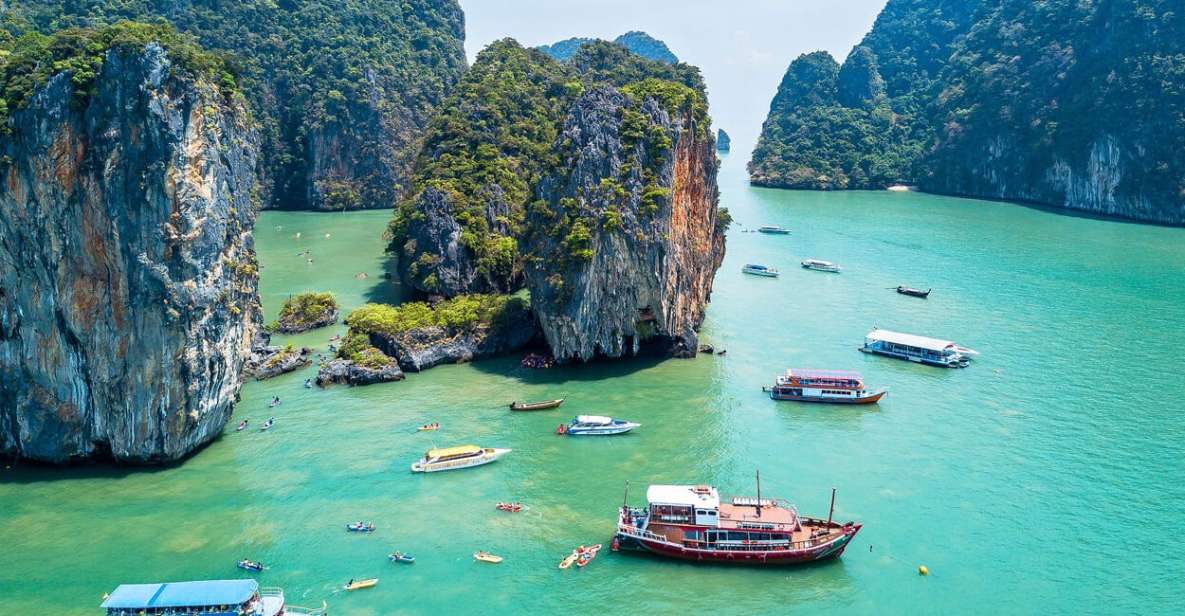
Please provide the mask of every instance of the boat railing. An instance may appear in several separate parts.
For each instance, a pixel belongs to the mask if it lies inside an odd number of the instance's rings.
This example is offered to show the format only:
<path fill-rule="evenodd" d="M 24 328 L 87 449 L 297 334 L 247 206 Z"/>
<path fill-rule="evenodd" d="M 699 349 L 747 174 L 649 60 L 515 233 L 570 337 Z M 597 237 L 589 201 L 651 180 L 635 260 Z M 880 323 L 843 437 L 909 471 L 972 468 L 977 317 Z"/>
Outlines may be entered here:
<path fill-rule="evenodd" d="M 276 587 L 260 587 L 258 590 L 258 594 L 262 597 L 270 597 L 283 598 L 284 594 L 282 588 Z"/>
<path fill-rule="evenodd" d="M 777 542 L 761 541 L 745 542 L 741 541 L 711 542 L 696 540 L 685 540 L 681 543 L 674 542 L 664 536 L 642 529 L 628 525 L 619 525 L 618 530 L 619 534 L 641 539 L 663 543 L 670 546 L 733 551 L 759 551 L 764 552 L 806 549 L 830 543 L 844 536 L 843 532 L 830 533 L 798 541 Z"/>

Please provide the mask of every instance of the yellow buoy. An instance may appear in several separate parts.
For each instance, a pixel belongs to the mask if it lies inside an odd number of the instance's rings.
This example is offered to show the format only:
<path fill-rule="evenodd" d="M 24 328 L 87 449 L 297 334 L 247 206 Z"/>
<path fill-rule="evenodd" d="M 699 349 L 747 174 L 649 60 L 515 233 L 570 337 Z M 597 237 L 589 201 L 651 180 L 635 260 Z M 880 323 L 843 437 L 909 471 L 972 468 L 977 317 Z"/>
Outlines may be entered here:
<path fill-rule="evenodd" d="M 918 571 L 919 575 L 925 576 L 928 575 L 928 569 L 926 566 L 922 565 L 918 567 Z"/>

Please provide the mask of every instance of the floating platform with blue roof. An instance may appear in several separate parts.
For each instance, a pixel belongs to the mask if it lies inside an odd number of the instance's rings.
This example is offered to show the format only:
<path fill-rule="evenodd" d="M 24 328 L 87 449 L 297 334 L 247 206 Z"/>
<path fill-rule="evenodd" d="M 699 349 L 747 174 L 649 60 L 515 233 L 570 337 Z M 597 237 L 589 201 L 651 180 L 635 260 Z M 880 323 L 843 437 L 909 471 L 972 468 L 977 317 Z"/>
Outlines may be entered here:
<path fill-rule="evenodd" d="M 241 579 L 137 584 L 124 584 L 119 586 L 106 597 L 101 606 L 109 616 L 159 616 L 177 614 L 193 614 L 199 616 L 277 616 L 293 614 L 323 615 L 326 608 L 314 609 L 285 606 L 283 591 L 277 588 L 261 588 L 254 579 Z"/>

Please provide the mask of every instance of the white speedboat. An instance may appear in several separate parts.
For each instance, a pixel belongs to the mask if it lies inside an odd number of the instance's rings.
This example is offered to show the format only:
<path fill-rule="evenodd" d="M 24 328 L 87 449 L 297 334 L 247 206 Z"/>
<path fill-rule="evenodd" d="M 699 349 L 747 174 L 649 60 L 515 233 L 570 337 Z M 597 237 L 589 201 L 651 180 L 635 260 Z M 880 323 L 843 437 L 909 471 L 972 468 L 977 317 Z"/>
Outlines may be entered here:
<path fill-rule="evenodd" d="M 838 273 L 842 270 L 840 266 L 832 262 L 814 259 L 807 259 L 801 262 L 801 264 L 804 269 L 834 273 Z"/>
<path fill-rule="evenodd" d="M 746 264 L 742 269 L 742 273 L 753 275 L 767 277 L 779 277 L 779 272 L 777 269 L 763 265 L 757 264 Z"/>
<path fill-rule="evenodd" d="M 572 422 L 567 426 L 565 432 L 570 435 L 612 435 L 626 433 L 642 424 L 604 416 L 597 416 L 581 415 L 574 418 Z"/>
<path fill-rule="evenodd" d="M 513 450 L 494 448 L 484 448 L 473 445 L 465 445 L 456 447 L 433 449 L 427 451 L 424 457 L 410 466 L 412 471 L 425 473 L 479 466 L 493 462 Z"/>

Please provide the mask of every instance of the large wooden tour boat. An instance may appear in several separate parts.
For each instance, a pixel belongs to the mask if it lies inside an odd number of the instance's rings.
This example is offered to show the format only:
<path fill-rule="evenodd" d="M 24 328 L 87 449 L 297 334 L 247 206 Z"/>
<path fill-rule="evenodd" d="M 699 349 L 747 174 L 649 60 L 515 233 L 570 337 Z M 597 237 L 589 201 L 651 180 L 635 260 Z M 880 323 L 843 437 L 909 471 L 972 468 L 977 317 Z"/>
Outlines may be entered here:
<path fill-rule="evenodd" d="M 777 377 L 774 386 L 765 389 L 773 400 L 849 404 L 872 404 L 878 402 L 887 392 L 883 389 L 870 391 L 865 387 L 862 376 L 857 372 L 788 369 L 785 374 Z"/>
<path fill-rule="evenodd" d="M 800 516 L 795 507 L 780 499 L 761 499 L 759 486 L 757 497 L 733 497 L 730 502 L 721 502 L 716 488 L 705 485 L 651 485 L 647 492 L 648 506 L 643 509 L 622 505 L 613 548 L 647 551 L 661 556 L 692 561 L 754 565 L 791 565 L 817 561 L 840 556 L 862 526 L 854 522 L 842 523 L 817 519 Z M 836 495 L 832 492 L 832 513 Z"/>

